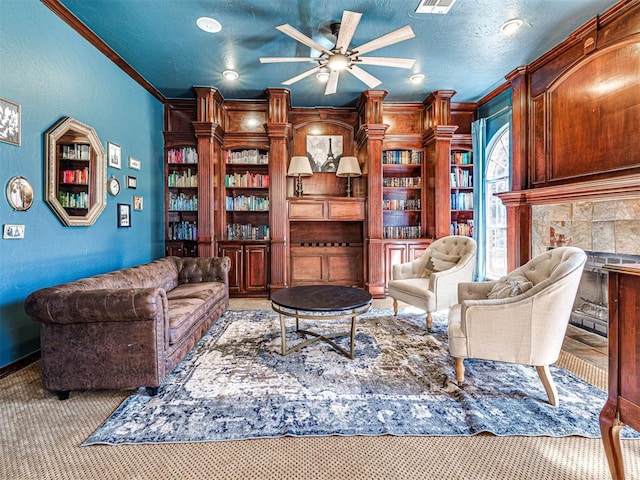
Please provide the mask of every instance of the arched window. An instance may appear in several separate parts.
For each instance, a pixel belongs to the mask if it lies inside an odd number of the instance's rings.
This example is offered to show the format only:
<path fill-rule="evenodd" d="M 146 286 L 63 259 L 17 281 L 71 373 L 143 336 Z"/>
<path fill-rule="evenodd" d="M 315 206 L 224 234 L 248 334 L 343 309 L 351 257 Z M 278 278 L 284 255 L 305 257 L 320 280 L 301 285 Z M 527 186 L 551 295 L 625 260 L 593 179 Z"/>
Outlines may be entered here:
<path fill-rule="evenodd" d="M 506 209 L 499 198 L 493 194 L 508 191 L 510 187 L 510 131 L 508 123 L 495 134 L 489 143 L 485 181 L 486 205 L 486 279 L 496 279 L 507 274 L 507 244 Z"/>

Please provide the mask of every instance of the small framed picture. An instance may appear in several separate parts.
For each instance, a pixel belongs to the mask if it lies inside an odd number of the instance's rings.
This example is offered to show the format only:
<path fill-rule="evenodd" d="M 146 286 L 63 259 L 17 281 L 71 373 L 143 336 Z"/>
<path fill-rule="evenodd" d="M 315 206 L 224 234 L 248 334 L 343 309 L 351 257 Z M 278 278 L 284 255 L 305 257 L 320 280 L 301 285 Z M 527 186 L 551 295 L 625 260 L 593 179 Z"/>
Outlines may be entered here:
<path fill-rule="evenodd" d="M 6 192 L 7 200 L 12 208 L 17 211 L 25 211 L 29 209 L 33 202 L 33 189 L 27 178 L 20 176 L 15 176 L 10 179 L 7 185 Z"/>
<path fill-rule="evenodd" d="M 3 230 L 3 239 L 23 239 L 25 235 L 25 225 L 21 225 L 5 224 Z"/>
<path fill-rule="evenodd" d="M 114 168 L 121 169 L 121 147 L 118 145 L 111 142 L 107 142 L 107 146 L 108 166 Z"/>
<path fill-rule="evenodd" d="M 133 210 L 135 210 L 139 211 L 143 210 L 143 197 L 141 196 L 133 196 Z"/>
<path fill-rule="evenodd" d="M 130 204 L 117 204 L 117 213 L 118 215 L 117 220 L 117 224 L 118 228 L 123 227 L 131 227 L 131 208 Z"/>
<path fill-rule="evenodd" d="M 3 98 L 0 98 L 0 141 L 19 146 L 21 145 L 21 108 L 19 104 L 13 102 Z"/>
<path fill-rule="evenodd" d="M 137 178 L 132 176 L 126 176 L 126 182 L 127 188 L 134 189 L 138 188 L 137 187 Z"/>
<path fill-rule="evenodd" d="M 130 156 L 129 158 L 128 156 L 128 164 L 129 168 L 140 171 L 139 170 L 141 169 L 141 161 L 135 158 Z"/>

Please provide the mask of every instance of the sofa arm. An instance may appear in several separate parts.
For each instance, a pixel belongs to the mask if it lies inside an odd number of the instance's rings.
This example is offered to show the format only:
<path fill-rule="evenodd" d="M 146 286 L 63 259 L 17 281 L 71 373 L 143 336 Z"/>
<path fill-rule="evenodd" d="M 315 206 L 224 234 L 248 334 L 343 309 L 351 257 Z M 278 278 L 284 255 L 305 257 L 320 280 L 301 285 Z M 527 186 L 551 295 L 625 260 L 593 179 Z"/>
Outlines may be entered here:
<path fill-rule="evenodd" d="M 221 257 L 174 257 L 178 267 L 178 278 L 179 284 L 209 282 L 219 282 L 224 283 L 228 288 L 228 278 L 231 265 L 230 257 L 225 256 Z"/>
<path fill-rule="evenodd" d="M 69 324 L 74 323 L 151 321 L 160 318 L 168 318 L 168 306 L 166 292 L 161 288 L 117 289 L 83 290 L 68 290 L 64 291 L 56 287 L 52 287 L 39 290 L 29 295 L 24 303 L 26 312 L 33 320 L 43 323 Z"/>

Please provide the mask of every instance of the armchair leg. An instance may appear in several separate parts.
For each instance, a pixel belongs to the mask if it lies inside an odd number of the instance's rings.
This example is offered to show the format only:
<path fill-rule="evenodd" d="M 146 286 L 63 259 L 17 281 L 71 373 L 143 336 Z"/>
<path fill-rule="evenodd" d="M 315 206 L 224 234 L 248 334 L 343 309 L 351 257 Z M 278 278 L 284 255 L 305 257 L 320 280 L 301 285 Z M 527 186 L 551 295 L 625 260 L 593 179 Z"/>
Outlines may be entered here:
<path fill-rule="evenodd" d="M 433 321 L 431 312 L 427 312 L 426 321 L 426 326 L 427 330 L 431 331 Z"/>
<path fill-rule="evenodd" d="M 463 385 L 464 381 L 465 367 L 464 368 L 463 358 L 455 357 L 454 356 L 455 364 L 455 377 L 457 382 L 460 387 Z"/>
<path fill-rule="evenodd" d="M 398 310 L 398 303 L 396 299 L 394 297 L 393 302 L 393 306 L 394 316 L 397 316 Z"/>
<path fill-rule="evenodd" d="M 550 404 L 556 408 L 559 404 L 558 393 L 554 382 L 551 376 L 548 364 L 543 366 L 536 366 L 537 372 L 542 382 L 548 397 Z"/>

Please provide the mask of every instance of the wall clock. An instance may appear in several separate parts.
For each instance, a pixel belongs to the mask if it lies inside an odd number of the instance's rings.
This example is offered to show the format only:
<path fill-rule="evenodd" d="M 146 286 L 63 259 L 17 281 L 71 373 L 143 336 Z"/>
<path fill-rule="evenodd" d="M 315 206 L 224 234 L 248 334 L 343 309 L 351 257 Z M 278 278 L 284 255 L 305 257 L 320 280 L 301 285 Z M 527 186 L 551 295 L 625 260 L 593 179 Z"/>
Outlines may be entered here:
<path fill-rule="evenodd" d="M 116 177 L 112 177 L 107 180 L 107 189 L 109 193 L 113 196 L 117 196 L 120 192 L 121 187 L 119 181 Z"/>

